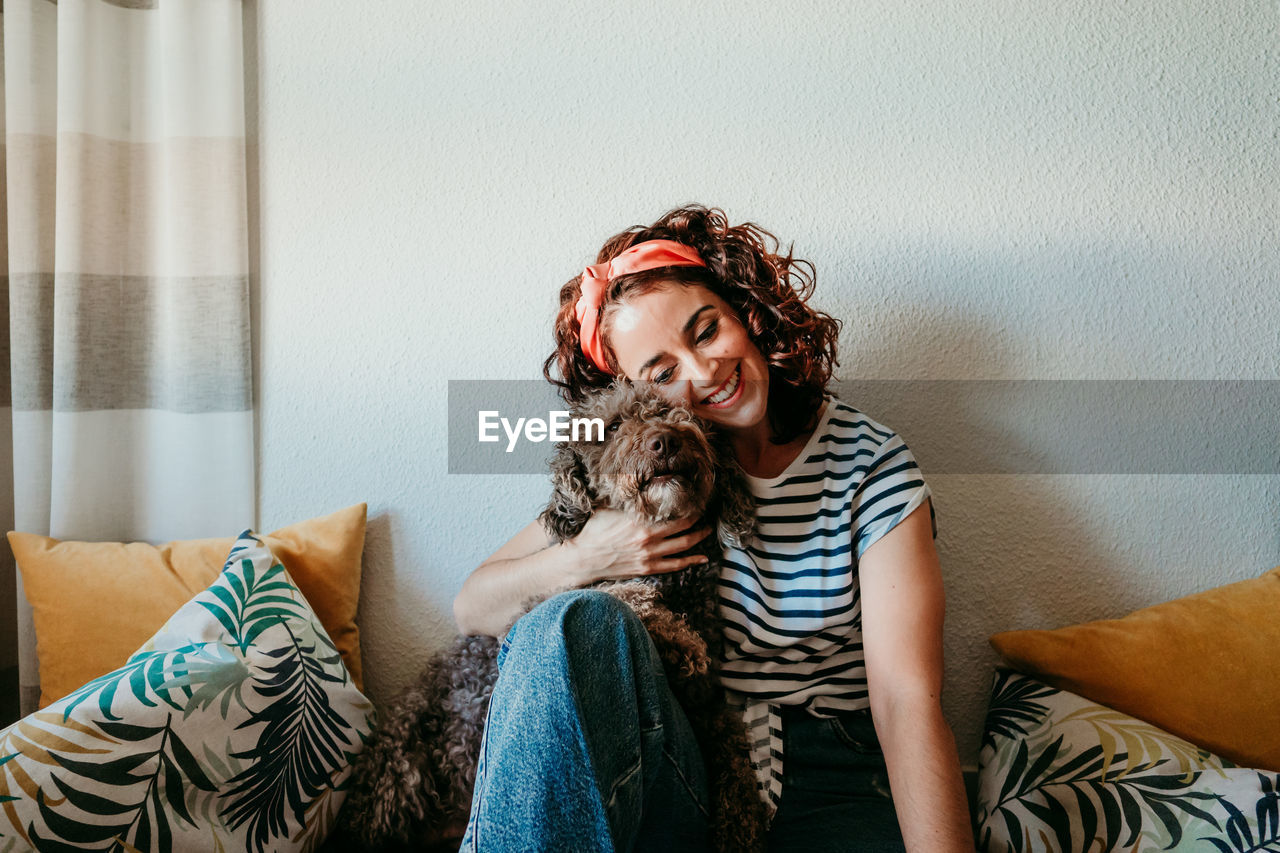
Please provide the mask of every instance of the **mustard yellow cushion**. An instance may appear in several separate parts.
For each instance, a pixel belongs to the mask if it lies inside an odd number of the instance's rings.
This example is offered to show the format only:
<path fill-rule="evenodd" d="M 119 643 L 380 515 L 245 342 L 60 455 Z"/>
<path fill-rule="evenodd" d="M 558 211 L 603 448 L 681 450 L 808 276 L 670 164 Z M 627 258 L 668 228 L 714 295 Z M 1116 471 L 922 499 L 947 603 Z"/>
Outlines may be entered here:
<path fill-rule="evenodd" d="M 1231 584 L 1137 611 L 1121 619 L 1100 621 L 1050 630 L 1029 630 L 998 633 L 989 640 L 1009 666 L 1059 688 L 1146 721 L 1245 767 L 1280 771 L 1280 727 L 1275 724 L 1275 710 L 1280 704 L 1280 573 L 1280 566 L 1256 578 Z"/>
<path fill-rule="evenodd" d="M 176 541 L 163 544 L 63 541 L 33 534 L 10 532 L 8 538 L 22 577 L 26 596 L 32 606 L 41 684 L 41 709 L 95 678 L 116 670 L 183 605 L 217 579 L 235 538 Z M 356 622 L 367 505 L 359 504 L 329 515 L 291 525 L 262 538 L 274 555 L 285 566 L 338 649 L 357 688 L 362 689 L 359 634 Z"/>

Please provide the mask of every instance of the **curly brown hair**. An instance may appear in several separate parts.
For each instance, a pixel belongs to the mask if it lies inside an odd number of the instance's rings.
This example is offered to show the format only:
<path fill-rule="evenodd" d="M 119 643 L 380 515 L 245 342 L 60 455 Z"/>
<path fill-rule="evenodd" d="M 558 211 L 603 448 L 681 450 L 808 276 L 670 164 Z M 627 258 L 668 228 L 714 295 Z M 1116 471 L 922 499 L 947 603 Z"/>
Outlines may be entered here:
<path fill-rule="evenodd" d="M 668 267 L 617 276 L 609 282 L 602 301 L 600 332 L 611 371 L 622 375 L 608 341 L 610 308 L 630 296 L 637 296 L 669 283 L 704 286 L 732 307 L 769 367 L 768 415 L 774 443 L 787 443 L 811 428 L 837 361 L 836 351 L 841 321 L 807 305 L 816 283 L 816 272 L 810 262 L 779 253 L 779 241 L 769 232 L 751 222 L 731 227 L 723 210 L 692 204 L 670 210 L 650 226 L 633 226 L 611 237 L 598 252 L 595 263 L 606 263 L 635 244 L 654 239 L 670 239 L 697 249 L 707 267 Z M 587 395 L 610 384 L 616 377 L 599 369 L 582 353 L 575 307 L 581 293 L 582 277 L 580 273 L 561 287 L 559 308 L 554 327 L 555 349 L 544 362 L 543 373 L 571 406 L 581 402 Z M 552 375 L 553 364 L 558 370 L 559 378 Z"/>

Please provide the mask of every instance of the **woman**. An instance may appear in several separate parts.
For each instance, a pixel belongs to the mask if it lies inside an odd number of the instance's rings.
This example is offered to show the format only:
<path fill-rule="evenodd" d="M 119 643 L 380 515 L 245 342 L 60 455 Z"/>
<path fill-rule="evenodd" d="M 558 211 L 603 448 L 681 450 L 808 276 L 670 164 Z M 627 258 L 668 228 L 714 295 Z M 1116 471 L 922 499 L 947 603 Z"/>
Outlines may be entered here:
<path fill-rule="evenodd" d="M 543 370 L 570 403 L 618 378 L 645 382 L 726 430 L 759 504 L 759 532 L 742 547 L 726 543 L 720 595 L 726 638 L 722 678 L 751 728 L 760 792 L 771 808 L 770 850 L 973 850 L 973 844 L 954 738 L 941 712 L 943 589 L 933 538 L 931 494 L 899 437 L 824 392 L 836 361 L 838 322 L 805 304 L 814 284 L 811 264 L 778 254 L 776 238 L 750 223 L 731 228 L 720 210 L 688 205 L 609 239 L 594 264 L 562 288 L 554 351 Z M 648 530 L 611 511 L 599 511 L 575 539 L 555 546 L 536 521 L 525 527 L 472 573 L 453 604 L 461 631 L 499 635 L 530 599 L 561 591 L 520 619 L 502 641 L 501 676 L 494 691 L 465 849 L 698 849 L 706 844 L 705 783 L 696 748 L 635 617 L 584 587 L 601 580 L 683 570 L 696 558 L 679 555 L 709 532 L 688 519 Z"/>

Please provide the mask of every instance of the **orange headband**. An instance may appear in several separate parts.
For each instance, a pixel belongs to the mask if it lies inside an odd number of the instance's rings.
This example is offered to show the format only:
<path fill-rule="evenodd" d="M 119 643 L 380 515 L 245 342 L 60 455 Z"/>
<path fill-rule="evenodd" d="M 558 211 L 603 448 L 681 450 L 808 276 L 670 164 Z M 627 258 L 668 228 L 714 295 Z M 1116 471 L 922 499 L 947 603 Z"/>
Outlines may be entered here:
<path fill-rule="evenodd" d="M 657 239 L 641 242 L 627 249 L 608 262 L 586 267 L 582 275 L 581 295 L 575 306 L 575 312 L 580 328 L 579 336 L 582 351 L 595 366 L 605 373 L 612 374 L 599 333 L 599 315 L 606 288 L 610 280 L 621 275 L 670 266 L 707 266 L 695 249 L 672 240 Z"/>

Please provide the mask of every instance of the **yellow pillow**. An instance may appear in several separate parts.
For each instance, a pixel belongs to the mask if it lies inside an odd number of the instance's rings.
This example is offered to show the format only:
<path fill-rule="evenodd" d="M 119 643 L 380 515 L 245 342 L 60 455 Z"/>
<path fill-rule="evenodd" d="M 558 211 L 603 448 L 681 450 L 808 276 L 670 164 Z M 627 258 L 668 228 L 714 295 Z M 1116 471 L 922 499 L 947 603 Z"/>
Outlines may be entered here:
<path fill-rule="evenodd" d="M 32 607 L 37 644 L 43 708 L 91 680 L 116 670 L 183 605 L 218 578 L 235 538 L 176 541 L 164 544 L 63 541 L 33 534 L 11 532 L 7 535 L 22 577 L 26 596 Z M 366 520 L 366 504 L 358 504 L 330 515 L 294 524 L 263 537 L 275 558 L 284 565 L 338 648 L 357 688 L 362 689 L 359 637 L 356 621 Z"/>
<path fill-rule="evenodd" d="M 1280 566 L 1256 578 L 1224 586 L 1137 611 L 1125 617 L 1050 630 L 1032 630 L 998 633 L 989 640 L 1009 666 L 1052 685 L 1146 721 L 1245 767 L 1280 772 L 1280 727 L 1273 721 L 1280 700 L 1280 573 Z"/>

